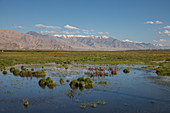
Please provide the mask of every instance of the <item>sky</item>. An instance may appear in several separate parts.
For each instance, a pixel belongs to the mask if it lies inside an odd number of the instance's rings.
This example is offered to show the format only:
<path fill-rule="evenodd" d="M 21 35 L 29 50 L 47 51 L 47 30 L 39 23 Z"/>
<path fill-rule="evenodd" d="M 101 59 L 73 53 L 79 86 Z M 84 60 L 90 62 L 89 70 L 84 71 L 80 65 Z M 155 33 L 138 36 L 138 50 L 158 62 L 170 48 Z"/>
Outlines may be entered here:
<path fill-rule="evenodd" d="M 26 33 L 29 31 L 33 31 L 44 34 L 55 35 L 85 35 L 106 36 L 115 38 L 120 40 L 136 42 L 141 42 L 157 44 L 165 46 L 170 46 L 170 0 L 0 0 L 0 30 L 8 29 L 9 30 L 15 30 L 19 32 Z"/>

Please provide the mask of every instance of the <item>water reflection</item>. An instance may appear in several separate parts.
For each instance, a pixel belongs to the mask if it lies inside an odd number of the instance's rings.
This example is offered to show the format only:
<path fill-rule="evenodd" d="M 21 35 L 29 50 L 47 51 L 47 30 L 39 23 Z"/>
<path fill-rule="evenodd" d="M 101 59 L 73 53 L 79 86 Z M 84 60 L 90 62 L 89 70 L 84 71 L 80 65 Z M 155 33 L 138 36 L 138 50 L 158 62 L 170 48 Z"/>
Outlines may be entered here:
<path fill-rule="evenodd" d="M 131 70 L 129 74 L 126 74 L 122 71 L 128 67 L 119 67 L 117 70 L 118 72 L 116 76 L 111 74 L 111 70 L 116 68 L 112 66 L 109 71 L 109 66 L 104 66 L 101 68 L 98 67 L 96 73 L 95 67 L 92 71 L 87 69 L 83 72 L 81 68 L 79 73 L 73 73 L 69 70 L 66 72 L 69 77 L 64 77 L 65 73 L 64 70 L 58 70 L 54 67 L 50 67 L 46 70 L 47 76 L 44 83 L 40 83 L 41 78 L 29 77 L 25 77 L 15 76 L 14 77 L 12 73 L 8 73 L 6 77 L 0 72 L 0 91 L 0 102 L 1 108 L 5 109 L 5 112 L 10 113 L 15 112 L 19 112 L 21 113 L 26 112 L 30 113 L 40 111 L 41 113 L 50 112 L 55 113 L 57 107 L 59 113 L 65 113 L 69 112 L 71 113 L 80 112 L 95 113 L 93 112 L 101 113 L 105 112 L 109 113 L 118 112 L 127 112 L 131 113 L 136 112 L 140 110 L 140 112 L 170 112 L 169 108 L 170 104 L 170 87 L 163 85 L 155 84 L 154 80 L 169 80 L 169 77 L 156 78 L 156 74 L 152 71 L 148 71 L 143 69 L 138 69 L 134 67 L 129 69 Z M 70 85 L 71 81 L 83 76 L 86 77 L 90 76 L 83 73 L 88 71 L 94 73 L 95 75 L 93 80 L 94 84 L 83 85 L 84 82 L 80 82 L 76 85 Z M 96 109 L 89 107 L 83 111 L 80 107 L 82 103 L 90 103 L 97 102 L 100 101 L 107 101 L 107 105 L 100 108 L 101 105 L 97 105 Z M 23 102 L 23 98 L 29 98 L 29 107 L 26 105 L 24 110 Z M 46 83 L 51 80 L 55 81 L 58 85 L 50 85 Z M 98 82 L 102 80 L 107 81 L 107 85 L 99 85 Z M 35 68 L 35 71 L 42 69 L 40 68 Z M 54 76 L 50 73 L 56 73 L 56 76 Z M 80 102 L 74 102 L 78 98 Z M 63 81 L 59 81 L 62 76 Z M 153 99 L 154 104 L 150 103 Z M 67 105 L 67 108 L 62 106 Z M 150 77 L 154 77 L 151 80 Z M 81 79 L 80 81 L 85 81 Z M 51 77 L 51 79 L 47 77 Z M 94 67 L 96 66 L 89 66 Z M 50 83 L 54 82 L 49 82 Z"/>

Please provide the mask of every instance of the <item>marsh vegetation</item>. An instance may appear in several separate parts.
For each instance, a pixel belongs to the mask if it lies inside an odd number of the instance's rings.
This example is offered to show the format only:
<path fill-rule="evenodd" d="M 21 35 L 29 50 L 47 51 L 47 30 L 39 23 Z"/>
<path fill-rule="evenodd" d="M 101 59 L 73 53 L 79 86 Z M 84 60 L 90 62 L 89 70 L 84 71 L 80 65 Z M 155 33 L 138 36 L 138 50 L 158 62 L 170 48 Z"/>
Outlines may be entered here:
<path fill-rule="evenodd" d="M 29 51 L 13 52 L 5 51 L 0 54 L 0 66 L 1 70 L 0 77 L 0 104 L 3 105 L 0 109 L 4 109 L 7 113 L 14 112 L 36 112 L 38 110 L 42 112 L 61 112 L 59 113 L 68 112 L 86 112 L 90 113 L 95 112 L 136 112 L 169 112 L 170 100 L 169 92 L 170 93 L 169 61 L 167 60 L 170 56 L 170 51 L 135 51 L 113 52 L 92 52 L 69 52 L 65 51 L 53 52 L 39 52 Z M 21 109 L 21 105 L 26 107 Z M 27 103 L 29 99 L 29 107 Z M 15 56 L 17 52 L 18 56 Z"/>

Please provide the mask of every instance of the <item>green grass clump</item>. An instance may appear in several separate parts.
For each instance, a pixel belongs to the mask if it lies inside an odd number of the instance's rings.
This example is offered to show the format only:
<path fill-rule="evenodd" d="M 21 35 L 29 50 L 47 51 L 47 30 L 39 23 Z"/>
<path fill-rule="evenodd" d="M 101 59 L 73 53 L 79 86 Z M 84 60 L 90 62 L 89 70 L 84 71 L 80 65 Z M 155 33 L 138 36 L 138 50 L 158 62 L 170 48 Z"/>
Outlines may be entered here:
<path fill-rule="evenodd" d="M 48 87 L 48 88 L 52 89 L 56 87 L 56 82 L 52 80 L 51 80 L 46 83 Z"/>
<path fill-rule="evenodd" d="M 56 87 L 56 82 L 50 79 L 52 78 L 48 77 L 46 79 L 44 78 L 39 80 L 39 84 L 42 88 L 46 88 L 45 87 L 47 84 L 48 88 L 52 89 Z"/>
<path fill-rule="evenodd" d="M 106 85 L 107 83 L 107 81 L 99 81 L 98 84 L 101 84 Z"/>
<path fill-rule="evenodd" d="M 20 74 L 20 70 L 19 69 L 15 69 L 13 72 L 14 75 L 16 76 Z"/>
<path fill-rule="evenodd" d="M 44 78 L 39 80 L 39 85 L 44 86 L 46 85 L 46 79 Z"/>
<path fill-rule="evenodd" d="M 86 84 L 93 84 L 93 80 L 89 77 L 88 77 L 84 80 Z"/>
<path fill-rule="evenodd" d="M 92 79 L 88 77 L 87 78 L 81 77 L 80 77 L 76 80 L 71 81 L 70 86 L 71 88 L 76 89 L 79 87 L 80 90 L 83 90 L 84 88 L 88 88 L 86 89 L 91 88 L 92 88 L 94 84 Z"/>
<path fill-rule="evenodd" d="M 85 109 L 87 106 L 87 104 L 81 104 L 80 108 L 83 109 Z"/>
<path fill-rule="evenodd" d="M 170 76 L 170 67 L 160 67 L 155 69 L 157 74 L 160 76 Z"/>
<path fill-rule="evenodd" d="M 10 69 L 10 73 L 11 71 L 12 73 L 15 71 L 15 67 L 11 67 Z"/>
<path fill-rule="evenodd" d="M 85 81 L 84 76 L 80 77 L 76 80 L 79 81 Z"/>
<path fill-rule="evenodd" d="M 61 77 L 59 81 L 61 85 L 64 83 L 64 79 L 62 78 Z"/>
<path fill-rule="evenodd" d="M 31 68 L 31 71 L 34 71 L 34 68 Z"/>
<path fill-rule="evenodd" d="M 99 101 L 97 102 L 96 103 L 96 104 L 103 105 L 107 104 L 106 103 L 105 101 Z"/>
<path fill-rule="evenodd" d="M 4 69 L 3 74 L 6 75 L 7 73 L 6 69 L 5 71 Z"/>
<path fill-rule="evenodd" d="M 99 102 L 86 103 L 82 103 L 80 107 L 82 109 L 84 109 L 88 106 L 94 108 L 96 108 L 98 103 L 98 105 L 106 105 L 106 102 L 104 101 L 97 101 Z"/>
<path fill-rule="evenodd" d="M 32 72 L 26 69 L 25 70 L 21 70 L 19 74 L 21 77 L 25 77 L 26 76 L 27 77 L 32 76 Z"/>
<path fill-rule="evenodd" d="M 51 77 L 47 77 L 46 80 L 46 81 L 50 81 L 51 79 Z"/>
<path fill-rule="evenodd" d="M 130 69 L 128 68 L 127 68 L 122 71 L 125 73 L 130 73 Z"/>
<path fill-rule="evenodd" d="M 112 70 L 111 73 L 113 75 L 117 75 L 118 71 L 117 73 L 117 70 Z"/>
<path fill-rule="evenodd" d="M 92 103 L 89 105 L 93 108 L 96 108 L 96 103 Z"/>
<path fill-rule="evenodd" d="M 45 77 L 46 76 L 46 72 L 42 70 L 43 71 L 40 71 L 32 72 L 32 75 L 36 77 Z"/>
<path fill-rule="evenodd" d="M 25 66 L 21 66 L 21 70 L 26 70 Z"/>

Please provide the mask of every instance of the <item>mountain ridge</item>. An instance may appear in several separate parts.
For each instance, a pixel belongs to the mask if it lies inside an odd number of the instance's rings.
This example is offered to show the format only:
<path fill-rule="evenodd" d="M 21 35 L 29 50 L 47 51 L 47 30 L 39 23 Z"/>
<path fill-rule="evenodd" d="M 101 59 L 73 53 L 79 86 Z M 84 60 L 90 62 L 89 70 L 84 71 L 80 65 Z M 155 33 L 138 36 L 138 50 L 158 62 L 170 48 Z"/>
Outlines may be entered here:
<path fill-rule="evenodd" d="M 133 50 L 152 49 L 162 49 L 162 47 L 153 45 L 154 44 L 146 43 L 124 42 L 114 38 L 105 36 L 96 36 L 70 35 L 57 35 L 53 36 L 49 35 L 45 35 L 32 31 L 30 31 L 26 33 L 21 33 L 16 31 L 10 30 L 0 30 L 0 49 L 13 49 L 35 50 L 102 50 L 106 51 L 125 50 Z"/>

